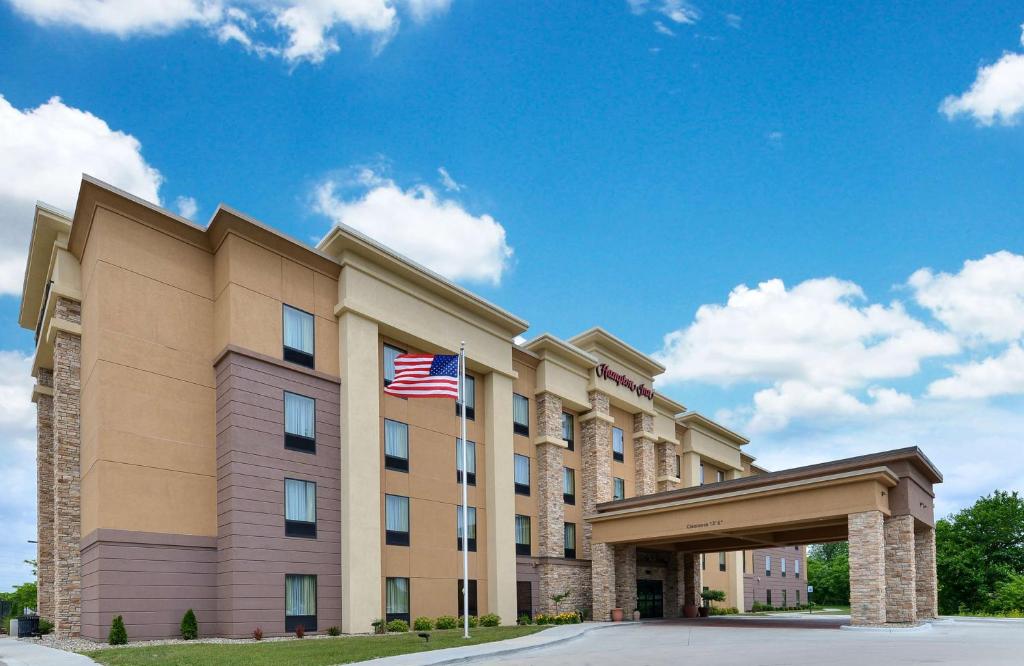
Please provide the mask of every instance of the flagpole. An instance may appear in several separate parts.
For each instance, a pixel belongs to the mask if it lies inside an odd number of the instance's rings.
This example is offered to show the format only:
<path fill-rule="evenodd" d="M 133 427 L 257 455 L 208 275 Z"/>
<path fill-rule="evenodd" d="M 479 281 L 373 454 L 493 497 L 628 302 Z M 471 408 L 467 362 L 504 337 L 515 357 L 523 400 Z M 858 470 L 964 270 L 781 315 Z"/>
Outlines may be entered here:
<path fill-rule="evenodd" d="M 465 375 L 465 344 L 463 340 L 460 345 L 459 368 L 460 377 L 459 382 L 460 409 L 461 421 L 462 463 L 462 511 L 463 515 L 462 538 L 463 570 L 463 596 L 464 638 L 469 639 L 468 576 L 468 472 L 467 458 L 468 446 L 466 428 Z"/>

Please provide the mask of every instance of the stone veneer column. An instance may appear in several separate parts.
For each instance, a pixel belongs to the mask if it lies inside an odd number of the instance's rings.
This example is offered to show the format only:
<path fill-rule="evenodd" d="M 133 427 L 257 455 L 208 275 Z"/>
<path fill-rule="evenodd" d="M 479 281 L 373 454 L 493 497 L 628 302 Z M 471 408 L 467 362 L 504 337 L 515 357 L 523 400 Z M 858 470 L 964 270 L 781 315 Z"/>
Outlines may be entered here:
<path fill-rule="evenodd" d="M 663 594 L 663 616 L 666 618 L 674 618 L 680 616 L 681 603 L 682 595 L 679 588 L 679 580 L 680 566 L 679 561 L 682 556 L 678 553 L 673 552 L 669 554 L 668 563 L 666 567 Z"/>
<path fill-rule="evenodd" d="M 37 383 L 39 387 L 35 397 L 37 409 L 37 591 L 36 607 L 39 616 L 51 621 L 54 616 L 54 582 L 55 578 L 54 555 L 54 477 L 53 460 L 54 456 L 52 370 L 40 368 L 38 372 Z"/>
<path fill-rule="evenodd" d="M 852 514 L 848 516 L 849 566 L 851 613 L 851 624 L 856 625 L 877 625 L 884 624 L 886 620 L 886 601 L 885 560 L 883 514 L 876 510 Z"/>
<path fill-rule="evenodd" d="M 700 571 L 699 567 L 700 553 L 683 553 L 678 556 L 679 571 L 678 576 L 678 584 L 681 595 L 680 606 L 690 605 L 700 606 Z"/>
<path fill-rule="evenodd" d="M 636 546 L 628 545 L 618 545 L 614 547 L 615 565 L 615 593 L 616 607 L 623 609 L 625 618 L 632 619 L 632 614 L 637 605 L 637 591 L 636 587 L 637 571 L 637 551 Z"/>
<path fill-rule="evenodd" d="M 561 419 L 562 403 L 560 397 L 548 392 L 537 395 L 536 403 L 539 433 L 535 441 L 538 501 L 538 556 L 543 557 L 564 557 L 564 539 L 563 535 L 564 515 L 562 486 L 563 452 L 566 446 L 562 437 Z M 548 596 L 545 590 L 540 589 L 542 599 Z"/>
<path fill-rule="evenodd" d="M 885 556 L 886 623 L 912 623 L 917 622 L 914 519 L 909 515 L 888 517 L 884 520 Z"/>
<path fill-rule="evenodd" d="M 579 418 L 582 428 L 581 456 L 582 460 L 582 487 L 583 495 L 582 512 L 584 516 L 593 515 L 597 503 L 611 500 L 613 494 L 611 469 L 612 453 L 610 403 L 607 395 L 593 390 L 589 395 L 591 410 Z M 594 620 L 607 620 L 615 603 L 615 555 L 613 546 L 601 543 L 591 544 L 592 526 L 589 521 L 584 520 L 580 549 L 580 557 L 591 560 L 592 598 L 592 616 Z"/>
<path fill-rule="evenodd" d="M 656 492 L 656 472 L 655 443 L 657 439 L 653 432 L 653 415 L 642 412 L 634 414 L 633 422 L 633 438 L 635 473 L 635 495 L 648 495 Z"/>
<path fill-rule="evenodd" d="M 935 533 L 934 527 L 925 525 L 917 525 L 914 534 L 915 585 L 917 618 L 926 619 L 938 617 Z"/>
<path fill-rule="evenodd" d="M 53 619 L 55 632 L 59 638 L 78 636 L 80 632 L 81 598 L 80 535 L 80 412 L 81 336 L 58 327 L 55 335 L 53 355 L 53 370 L 54 390 L 53 405 L 54 525 L 54 600 Z M 63 298 L 58 298 L 53 319 L 80 326 L 81 318 L 81 303 Z"/>
<path fill-rule="evenodd" d="M 656 460 L 657 472 L 656 474 L 657 492 L 663 492 L 677 489 L 681 486 L 680 479 L 677 475 L 675 463 L 676 451 L 676 443 L 665 440 L 657 441 L 656 448 Z"/>

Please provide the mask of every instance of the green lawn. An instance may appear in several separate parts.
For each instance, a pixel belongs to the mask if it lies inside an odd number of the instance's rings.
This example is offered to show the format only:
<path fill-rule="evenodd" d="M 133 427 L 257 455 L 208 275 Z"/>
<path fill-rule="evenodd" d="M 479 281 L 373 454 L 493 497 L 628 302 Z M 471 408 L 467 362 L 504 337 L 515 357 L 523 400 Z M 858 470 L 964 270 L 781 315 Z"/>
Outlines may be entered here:
<path fill-rule="evenodd" d="M 460 630 L 432 631 L 429 643 L 418 637 L 416 632 L 378 636 L 362 636 L 240 644 L 181 644 L 146 647 L 110 648 L 85 653 L 99 663 L 117 666 L 129 666 L 157 664 L 171 666 L 271 666 L 324 666 L 361 661 L 381 657 L 497 641 L 528 635 L 546 628 L 535 626 L 501 627 L 471 629 L 471 638 L 465 641 Z"/>

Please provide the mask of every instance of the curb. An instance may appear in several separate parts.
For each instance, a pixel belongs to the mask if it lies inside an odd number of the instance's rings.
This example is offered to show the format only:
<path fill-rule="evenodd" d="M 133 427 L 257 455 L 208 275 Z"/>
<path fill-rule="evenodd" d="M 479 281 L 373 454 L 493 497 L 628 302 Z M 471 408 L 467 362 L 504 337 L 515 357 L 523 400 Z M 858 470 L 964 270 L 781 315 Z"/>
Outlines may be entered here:
<path fill-rule="evenodd" d="M 840 627 L 841 630 L 868 633 L 910 634 L 915 633 L 927 632 L 932 630 L 931 624 L 926 622 L 915 626 L 897 627 L 871 626 L 860 626 L 844 625 Z"/>

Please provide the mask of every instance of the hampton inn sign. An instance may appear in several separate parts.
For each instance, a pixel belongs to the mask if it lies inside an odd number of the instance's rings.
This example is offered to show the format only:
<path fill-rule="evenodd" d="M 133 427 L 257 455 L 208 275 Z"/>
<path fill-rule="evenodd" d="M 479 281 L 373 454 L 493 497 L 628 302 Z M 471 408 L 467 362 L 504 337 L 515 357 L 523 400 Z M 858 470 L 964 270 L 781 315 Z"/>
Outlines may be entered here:
<path fill-rule="evenodd" d="M 642 383 L 638 384 L 629 376 L 610 369 L 607 364 L 602 363 L 596 367 L 596 372 L 598 377 L 611 381 L 620 386 L 624 387 L 638 396 L 653 400 L 654 396 L 654 389 Z"/>

